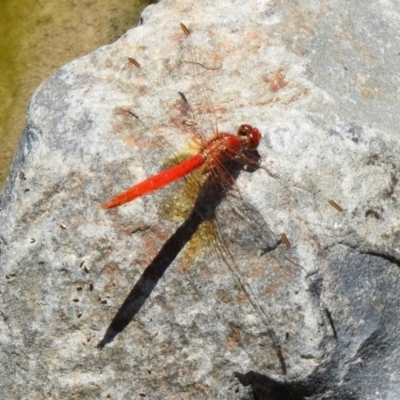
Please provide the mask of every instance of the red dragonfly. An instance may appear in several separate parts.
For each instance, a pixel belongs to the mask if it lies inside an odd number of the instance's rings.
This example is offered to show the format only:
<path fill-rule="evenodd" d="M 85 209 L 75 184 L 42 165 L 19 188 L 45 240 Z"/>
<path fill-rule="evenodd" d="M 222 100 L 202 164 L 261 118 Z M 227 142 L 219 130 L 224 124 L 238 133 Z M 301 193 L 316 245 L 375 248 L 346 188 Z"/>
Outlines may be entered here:
<path fill-rule="evenodd" d="M 259 129 L 249 124 L 240 125 L 236 134 L 220 132 L 210 122 L 206 128 L 210 130 L 205 135 L 200 129 L 206 129 L 200 126 L 190 117 L 184 122 L 185 126 L 193 129 L 196 133 L 192 139 L 198 146 L 198 152 L 173 166 L 162 171 L 138 183 L 112 198 L 101 207 L 106 210 L 117 207 L 146 195 L 150 194 L 176 181 L 181 179 L 199 169 L 203 170 L 201 182 L 196 181 L 196 186 L 201 186 L 205 181 L 223 191 L 225 194 L 235 187 L 235 181 L 238 169 L 255 170 L 260 167 L 259 158 L 257 151 L 262 136 Z M 180 26 L 186 38 L 190 56 L 190 64 L 197 70 L 202 66 L 197 59 L 190 43 L 190 33 L 187 27 L 181 23 Z M 234 272 L 237 279 L 249 298 L 253 307 L 258 309 L 260 314 L 265 314 L 257 303 L 249 285 L 239 277 L 240 273 Z M 215 116 L 209 96 L 204 88 L 204 84 L 200 83 L 200 97 L 205 104 L 206 113 L 214 120 Z M 188 100 L 183 92 L 178 92 L 180 100 L 179 107 L 190 114 L 195 114 Z M 230 239 L 221 238 L 222 247 L 227 249 L 228 256 L 222 255 L 224 259 L 229 258 L 230 267 L 238 262 L 230 256 L 229 245 L 225 244 Z M 138 127 L 143 123 L 143 128 L 148 129 L 136 112 L 128 111 Z M 281 241 L 290 248 L 290 241 L 283 232 L 280 238 L 275 238 L 274 247 Z M 243 230 L 250 232 L 258 223 L 263 230 L 264 223 L 259 219 L 251 224 L 253 227 L 243 226 Z M 318 196 L 328 201 L 331 206 L 341 212 L 341 207 L 337 203 L 322 196 Z M 129 64 L 140 71 L 140 63 L 129 57 Z M 153 136 L 164 143 L 168 141 L 154 131 Z M 257 234 L 253 241 L 262 241 L 265 236 Z M 239 205 L 231 208 L 233 214 L 240 212 Z M 150 80 L 143 74 L 148 84 L 156 92 Z M 252 215 L 253 221 L 257 219 L 258 215 Z M 197 80 L 198 71 L 193 75 Z M 271 236 L 271 231 L 268 227 L 268 235 Z M 237 200 L 231 201 L 231 207 Z M 270 244 L 265 244 L 267 249 Z"/>
<path fill-rule="evenodd" d="M 243 165 L 254 164 L 254 162 L 246 157 L 245 152 L 256 150 L 261 139 L 261 134 L 258 129 L 248 124 L 243 124 L 238 128 L 237 135 L 229 133 L 214 132 L 208 140 L 204 139 L 199 152 L 180 163 L 149 178 L 133 186 L 127 190 L 114 197 L 102 206 L 103 210 L 113 208 L 134 200 L 140 197 L 151 193 L 191 173 L 201 167 L 203 168 L 205 173 L 210 173 L 217 177 L 226 174 L 220 173 L 224 168 L 227 161 L 235 159 L 240 161 Z M 183 32 L 188 37 L 190 33 L 187 27 L 181 23 L 180 25 Z M 140 69 L 140 65 L 136 60 L 129 58 L 130 63 Z M 180 93 L 184 101 L 187 102 L 183 93 Z"/>
<path fill-rule="evenodd" d="M 244 166 L 254 166 L 256 162 L 245 154 L 256 150 L 261 140 L 261 133 L 257 128 L 247 124 L 243 124 L 237 129 L 237 134 L 218 132 L 213 132 L 210 138 L 201 138 L 200 148 L 199 152 L 174 166 L 148 178 L 114 197 L 101 206 L 104 210 L 120 206 L 157 190 L 190 174 L 199 168 L 203 168 L 204 173 L 208 173 L 217 178 L 223 176 L 226 178 L 227 173 L 225 165 L 227 161 L 235 160 L 240 162 Z M 188 28 L 181 22 L 180 26 L 185 35 L 189 37 L 190 33 Z M 332 200 L 326 199 L 330 204 L 339 211 L 342 211 L 339 205 Z M 129 62 L 137 68 L 140 68 L 140 64 L 132 58 L 128 58 Z M 290 243 L 285 234 L 281 234 L 282 239 L 288 248 Z M 179 93 L 183 100 L 188 104 L 186 97 L 183 93 Z M 138 119 L 134 113 L 130 114 Z"/>

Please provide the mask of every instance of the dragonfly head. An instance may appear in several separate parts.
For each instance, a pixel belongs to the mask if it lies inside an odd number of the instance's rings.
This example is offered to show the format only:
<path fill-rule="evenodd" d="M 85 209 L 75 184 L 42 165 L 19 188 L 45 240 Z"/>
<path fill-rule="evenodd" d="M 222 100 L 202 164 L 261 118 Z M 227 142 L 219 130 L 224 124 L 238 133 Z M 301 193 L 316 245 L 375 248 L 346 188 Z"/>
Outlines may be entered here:
<path fill-rule="evenodd" d="M 255 150 L 258 146 L 261 139 L 261 134 L 258 129 L 247 124 L 242 124 L 238 129 L 237 133 L 243 140 L 245 149 L 248 150 Z"/>

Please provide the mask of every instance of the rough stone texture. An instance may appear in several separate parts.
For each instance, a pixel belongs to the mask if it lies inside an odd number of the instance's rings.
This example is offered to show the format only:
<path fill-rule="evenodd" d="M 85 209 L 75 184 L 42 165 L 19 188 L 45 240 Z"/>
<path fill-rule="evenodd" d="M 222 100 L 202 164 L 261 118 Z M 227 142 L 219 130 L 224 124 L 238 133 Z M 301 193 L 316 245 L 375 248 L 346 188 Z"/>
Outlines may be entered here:
<path fill-rule="evenodd" d="M 145 10 L 142 26 L 132 30 L 115 43 L 63 67 L 37 90 L 30 104 L 26 129 L 1 199 L 0 229 L 1 301 L 1 390 L 3 398 L 100 398 L 203 399 L 399 399 L 399 276 L 398 177 L 400 158 L 398 150 L 399 102 L 400 7 L 397 3 L 356 1 L 245 2 L 167 1 Z M 201 89 L 211 96 L 220 131 L 234 131 L 242 122 L 256 125 L 264 135 L 259 150 L 262 168 L 255 171 L 241 171 L 231 194 L 220 202 L 217 192 L 209 209 L 198 208 L 191 214 L 190 179 L 113 211 L 105 212 L 98 207 L 113 195 L 161 169 L 169 160 L 154 132 L 166 138 L 181 156 L 187 152 L 191 127 L 181 122 L 190 115 L 177 91 L 185 93 L 202 128 L 212 127 L 209 111 L 211 104 L 203 101 Z M 346 211 L 341 215 L 319 198 L 295 185 L 336 200 Z M 179 20 L 189 25 L 195 59 L 179 26 Z M 276 232 L 286 232 L 293 246 L 291 250 L 277 244 Z M 139 61 L 153 85 L 125 60 L 128 55 Z M 203 223 L 197 215 L 210 215 L 217 209 L 217 224 Z M 265 168 L 281 177 L 276 180 L 265 172 Z"/>

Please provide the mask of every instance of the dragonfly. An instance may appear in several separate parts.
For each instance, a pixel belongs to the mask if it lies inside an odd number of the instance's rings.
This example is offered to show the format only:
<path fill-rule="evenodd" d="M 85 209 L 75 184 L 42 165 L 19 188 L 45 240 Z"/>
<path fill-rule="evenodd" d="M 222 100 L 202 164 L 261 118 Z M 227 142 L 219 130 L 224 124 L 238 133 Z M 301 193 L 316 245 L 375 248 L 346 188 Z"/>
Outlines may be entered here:
<path fill-rule="evenodd" d="M 198 139 L 200 140 L 200 151 L 196 154 L 190 157 L 176 165 L 157 174 L 133 186 L 122 193 L 114 197 L 106 203 L 102 205 L 102 209 L 108 209 L 120 206 L 135 199 L 151 193 L 189 174 L 201 167 L 204 169 L 204 173 L 208 173 L 214 175 L 218 180 L 220 176 L 226 176 L 225 166 L 226 162 L 234 159 L 240 161 L 244 166 L 255 162 L 246 157 L 246 153 L 256 150 L 261 139 L 261 133 L 257 128 L 247 124 L 243 124 L 238 128 L 236 136 L 231 133 L 213 132 L 210 138 L 200 135 Z M 184 34 L 189 37 L 190 33 L 188 28 L 182 23 L 179 24 Z M 137 68 L 140 68 L 140 63 L 132 58 L 128 58 L 129 62 Z M 179 92 L 180 95 L 185 103 L 190 107 L 184 93 Z M 132 114 L 136 119 L 136 115 Z"/>
<path fill-rule="evenodd" d="M 205 135 L 200 135 L 197 139 L 200 143 L 200 148 L 198 152 L 185 160 L 170 168 L 164 170 L 131 187 L 125 191 L 115 196 L 101 206 L 105 210 L 120 206 L 141 197 L 149 194 L 190 174 L 201 167 L 204 173 L 210 174 L 218 180 L 225 179 L 229 173 L 226 167 L 226 163 L 233 160 L 240 162 L 244 166 L 255 166 L 255 161 L 246 154 L 256 150 L 261 140 L 261 134 L 259 129 L 248 124 L 243 124 L 238 127 L 237 134 L 218 132 L 211 132 L 211 137 L 205 137 Z M 333 200 L 327 199 L 328 203 L 338 211 L 342 211 L 341 207 Z M 189 37 L 190 33 L 189 29 L 182 23 L 179 24 L 185 36 Z M 281 233 L 281 237 L 287 247 L 290 247 L 290 243 L 285 233 Z M 128 61 L 137 68 L 141 67 L 139 62 L 132 58 L 128 58 Z M 178 92 L 184 102 L 190 107 L 184 93 Z M 130 113 L 134 118 L 138 118 L 134 113 Z"/>
<path fill-rule="evenodd" d="M 191 141 L 196 149 L 193 154 L 150 176 L 111 198 L 101 206 L 105 210 L 109 210 L 149 195 L 189 176 L 195 176 L 187 183 L 199 193 L 193 207 L 201 220 L 212 220 L 217 233 L 215 237 L 216 247 L 215 251 L 232 272 L 249 299 L 252 306 L 268 325 L 269 319 L 252 288 L 241 275 L 240 268 L 236 267 L 241 261 L 234 256 L 234 249 L 243 240 L 235 238 L 238 233 L 231 230 L 234 240 L 225 233 L 221 233 L 220 225 L 242 226 L 244 234 L 243 241 L 251 241 L 255 248 L 259 248 L 266 252 L 271 252 L 279 247 L 282 242 L 288 250 L 291 246 L 291 242 L 285 233 L 277 234 L 263 219 L 257 211 L 244 205 L 240 192 L 236 185 L 236 179 L 243 170 L 251 173 L 261 168 L 270 173 L 270 171 L 260 163 L 260 156 L 257 150 L 263 135 L 258 128 L 248 123 L 242 123 L 235 134 L 227 132 L 220 132 L 209 93 L 199 78 L 203 64 L 199 62 L 190 39 L 191 33 L 184 23 L 179 24 L 189 56 L 187 63 L 193 70 L 194 87 L 197 89 L 196 100 L 203 104 L 204 114 L 199 118 L 184 91 L 177 91 L 178 100 L 175 104 L 179 110 L 184 111 L 185 118 L 181 119 L 182 126 L 188 131 L 192 133 Z M 149 131 L 153 140 L 174 152 L 174 146 L 170 144 L 167 138 L 148 126 L 135 110 L 125 110 L 125 114 L 131 117 L 140 132 Z M 159 97 L 159 93 L 136 59 L 128 58 L 127 62 L 131 68 L 135 69 L 141 78 L 154 93 L 154 98 Z M 282 371 L 286 369 L 279 343 L 272 331 L 268 331 L 277 349 Z M 334 201 L 323 196 L 309 193 L 324 201 L 341 213 L 342 208 Z M 206 211 L 206 207 L 212 193 L 214 204 Z M 281 175 L 275 172 L 274 176 L 284 180 Z M 307 188 L 297 184 L 301 189 L 310 192 Z M 277 255 L 271 257 L 276 260 Z"/>

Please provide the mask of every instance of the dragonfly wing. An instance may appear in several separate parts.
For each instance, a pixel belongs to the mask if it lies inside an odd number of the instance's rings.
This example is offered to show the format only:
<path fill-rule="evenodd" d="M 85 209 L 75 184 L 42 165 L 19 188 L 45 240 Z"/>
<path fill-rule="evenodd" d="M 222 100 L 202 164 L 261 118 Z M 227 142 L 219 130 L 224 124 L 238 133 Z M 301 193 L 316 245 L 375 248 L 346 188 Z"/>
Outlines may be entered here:
<path fill-rule="evenodd" d="M 315 310 L 316 305 L 303 269 L 276 233 L 269 227 L 262 214 L 254 207 L 233 192 L 227 199 L 219 204 L 216 209 L 216 223 L 218 230 L 215 240 L 221 267 L 229 270 L 237 281 L 237 290 L 233 301 L 240 304 L 237 323 L 242 327 L 243 334 L 247 339 L 266 347 L 264 352 L 252 352 L 255 364 L 264 365 L 273 362 L 278 373 L 285 373 L 287 365 L 297 363 L 306 369 L 305 361 L 302 357 L 302 352 L 318 353 L 318 339 L 320 328 L 320 309 Z M 304 346 L 299 353 L 298 340 L 303 340 Z M 312 344 L 309 340 L 310 334 L 315 340 Z M 271 345 L 271 351 L 265 350 Z"/>

